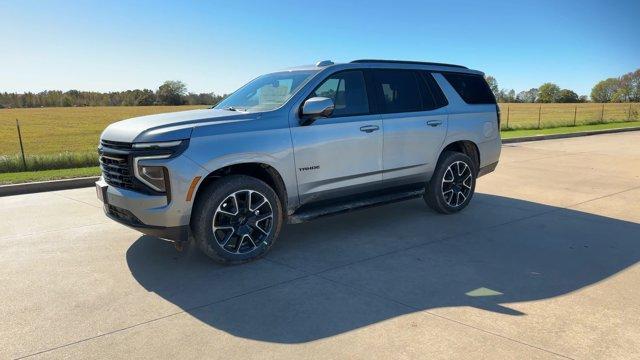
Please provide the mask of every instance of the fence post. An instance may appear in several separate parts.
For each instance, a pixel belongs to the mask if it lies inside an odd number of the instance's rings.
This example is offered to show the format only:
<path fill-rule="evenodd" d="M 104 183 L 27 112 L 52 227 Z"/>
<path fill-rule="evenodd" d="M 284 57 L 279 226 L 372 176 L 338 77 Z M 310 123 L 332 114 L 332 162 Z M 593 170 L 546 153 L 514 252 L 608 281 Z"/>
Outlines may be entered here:
<path fill-rule="evenodd" d="M 577 104 L 574 109 L 574 118 L 573 125 L 576 126 L 577 110 Z"/>
<path fill-rule="evenodd" d="M 539 112 L 538 125 L 538 129 L 541 129 L 541 105 L 539 105 Z"/>
<path fill-rule="evenodd" d="M 20 127 L 18 119 L 16 119 L 17 132 L 18 134 L 20 147 L 23 165 L 23 170 L 26 171 L 27 169 L 26 161 L 24 151 L 22 139 L 21 134 Z"/>
<path fill-rule="evenodd" d="M 629 105 L 628 116 L 628 120 L 626 121 L 630 121 L 631 119 L 631 113 L 632 103 L 630 103 Z"/>
<path fill-rule="evenodd" d="M 602 123 L 604 122 L 603 118 L 604 112 L 604 105 L 605 105 L 603 102 L 602 107 L 601 114 L 601 118 L 600 122 Z"/>
<path fill-rule="evenodd" d="M 509 124 L 510 112 L 510 108 L 508 105 L 507 110 L 507 116 L 506 127 L 507 131 L 509 128 Z"/>

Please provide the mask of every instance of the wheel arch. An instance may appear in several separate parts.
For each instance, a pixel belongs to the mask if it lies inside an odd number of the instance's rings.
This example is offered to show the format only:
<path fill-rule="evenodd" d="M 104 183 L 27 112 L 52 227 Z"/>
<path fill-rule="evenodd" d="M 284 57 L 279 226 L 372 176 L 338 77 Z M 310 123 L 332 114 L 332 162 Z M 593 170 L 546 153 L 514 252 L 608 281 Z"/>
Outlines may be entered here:
<path fill-rule="evenodd" d="M 272 166 L 268 164 L 260 162 L 242 162 L 223 166 L 211 172 L 202 179 L 197 189 L 193 199 L 194 203 L 198 201 L 199 196 L 204 192 L 208 185 L 222 177 L 232 175 L 244 175 L 256 178 L 264 182 L 272 188 L 279 197 L 284 215 L 286 212 L 288 199 L 287 189 L 284 181 L 280 173 Z"/>
<path fill-rule="evenodd" d="M 458 140 L 449 143 L 445 146 L 444 146 L 439 155 L 438 162 L 439 162 L 445 152 L 450 151 L 459 152 L 464 154 L 470 157 L 474 162 L 477 171 L 480 169 L 481 159 L 479 149 L 476 143 L 470 140 Z"/>

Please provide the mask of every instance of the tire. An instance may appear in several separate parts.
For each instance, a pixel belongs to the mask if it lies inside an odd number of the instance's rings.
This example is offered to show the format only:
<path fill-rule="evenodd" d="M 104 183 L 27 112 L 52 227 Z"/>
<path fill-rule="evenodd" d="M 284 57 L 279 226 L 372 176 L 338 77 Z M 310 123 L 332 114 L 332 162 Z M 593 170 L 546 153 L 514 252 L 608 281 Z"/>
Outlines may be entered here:
<path fill-rule="evenodd" d="M 283 212 L 280 200 L 274 190 L 261 180 L 246 175 L 231 175 L 219 179 L 209 184 L 203 193 L 199 195 L 193 210 L 191 226 L 198 247 L 208 256 L 217 262 L 223 264 L 238 264 L 254 260 L 266 254 L 274 244 L 279 234 L 283 220 Z"/>
<path fill-rule="evenodd" d="M 441 155 L 435 170 L 430 181 L 426 185 L 425 192 L 423 197 L 427 205 L 437 212 L 444 214 L 452 214 L 462 210 L 468 205 L 474 194 L 477 175 L 477 168 L 473 160 L 465 154 L 451 151 L 447 151 Z"/>

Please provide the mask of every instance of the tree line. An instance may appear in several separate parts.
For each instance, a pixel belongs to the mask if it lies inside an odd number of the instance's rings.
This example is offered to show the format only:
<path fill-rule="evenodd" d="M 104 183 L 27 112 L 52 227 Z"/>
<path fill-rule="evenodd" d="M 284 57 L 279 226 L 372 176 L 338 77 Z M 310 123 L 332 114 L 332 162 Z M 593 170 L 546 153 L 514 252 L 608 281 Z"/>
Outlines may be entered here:
<path fill-rule="evenodd" d="M 57 90 L 49 90 L 36 93 L 29 92 L 25 93 L 0 93 L 0 108 L 65 107 L 98 106 L 138 106 L 161 105 L 215 105 L 227 96 L 213 93 L 196 93 L 188 92 L 185 84 L 180 81 L 165 81 L 155 92 L 149 89 L 139 89 L 122 91 L 106 92 L 85 91 L 71 90 L 65 92 Z"/>
<path fill-rule="evenodd" d="M 215 105 L 227 96 L 213 93 L 196 93 L 188 92 L 185 84 L 180 81 L 165 81 L 155 92 L 149 89 L 141 89 L 101 93 L 103 92 L 70 90 L 65 92 L 57 90 L 49 90 L 36 93 L 0 93 L 0 108 L 66 107 L 89 106 L 137 106 L 160 105 Z M 569 89 L 562 89 L 556 84 L 549 82 L 543 84 L 538 87 L 516 93 L 513 89 L 500 89 L 497 80 L 492 76 L 485 76 L 487 81 L 498 102 L 505 103 L 517 102 L 526 103 L 576 103 L 589 101 L 586 95 L 580 95 Z M 615 78 L 609 78 L 596 83 L 591 92 L 591 102 L 640 102 L 640 69 Z"/>
<path fill-rule="evenodd" d="M 516 93 L 513 89 L 508 90 L 499 88 L 497 80 L 491 76 L 485 76 L 487 81 L 498 102 L 505 103 L 517 102 L 526 103 L 576 103 L 589 101 L 586 95 L 580 95 L 569 89 L 562 89 L 556 84 L 549 82 L 543 84 L 538 87 Z M 591 101 L 600 103 L 613 102 L 640 102 L 640 68 L 638 70 L 625 74 L 617 78 L 611 78 L 598 82 L 592 89 L 591 94 Z"/>

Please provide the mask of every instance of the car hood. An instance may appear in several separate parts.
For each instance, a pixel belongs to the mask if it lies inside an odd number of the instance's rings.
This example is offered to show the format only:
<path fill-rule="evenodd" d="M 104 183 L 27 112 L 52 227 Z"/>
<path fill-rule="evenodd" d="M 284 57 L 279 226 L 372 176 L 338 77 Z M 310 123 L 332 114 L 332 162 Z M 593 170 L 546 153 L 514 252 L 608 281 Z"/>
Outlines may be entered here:
<path fill-rule="evenodd" d="M 243 113 L 217 109 L 200 109 L 195 110 L 158 114 L 138 117 L 120 121 L 110 124 L 103 132 L 101 136 L 101 140 L 105 140 L 130 143 L 137 142 L 146 142 L 169 141 L 189 138 L 193 127 L 201 124 L 222 123 L 237 121 L 247 120 L 255 117 L 255 113 Z"/>

